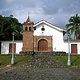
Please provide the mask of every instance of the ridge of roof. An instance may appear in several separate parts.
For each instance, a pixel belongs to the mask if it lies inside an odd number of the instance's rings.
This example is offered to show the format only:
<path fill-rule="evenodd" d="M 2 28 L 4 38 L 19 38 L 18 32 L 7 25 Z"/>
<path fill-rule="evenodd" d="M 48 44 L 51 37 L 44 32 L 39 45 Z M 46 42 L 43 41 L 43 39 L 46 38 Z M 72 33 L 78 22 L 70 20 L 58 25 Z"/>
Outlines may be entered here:
<path fill-rule="evenodd" d="M 35 25 L 43 21 L 44 21 L 49 24 L 58 28 L 61 29 L 66 32 L 66 30 L 64 30 L 64 29 L 52 24 L 44 20 L 42 20 L 34 24 Z"/>

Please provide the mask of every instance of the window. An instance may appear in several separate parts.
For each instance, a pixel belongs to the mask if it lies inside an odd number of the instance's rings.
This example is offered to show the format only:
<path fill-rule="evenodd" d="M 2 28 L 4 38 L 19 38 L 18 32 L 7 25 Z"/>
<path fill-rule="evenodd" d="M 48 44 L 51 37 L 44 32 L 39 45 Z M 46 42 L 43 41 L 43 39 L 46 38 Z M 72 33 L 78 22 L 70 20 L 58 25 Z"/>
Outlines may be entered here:
<path fill-rule="evenodd" d="M 36 30 L 36 27 L 34 27 L 34 30 Z"/>
<path fill-rule="evenodd" d="M 40 29 L 43 31 L 46 29 L 44 27 Z"/>
<path fill-rule="evenodd" d="M 44 25 L 43 25 L 41 29 L 43 32 L 45 30 Z"/>
<path fill-rule="evenodd" d="M 31 27 L 29 27 L 29 31 L 31 31 Z"/>
<path fill-rule="evenodd" d="M 29 21 L 28 22 L 29 24 Z"/>
<path fill-rule="evenodd" d="M 26 32 L 27 31 L 27 27 L 25 27 Z"/>

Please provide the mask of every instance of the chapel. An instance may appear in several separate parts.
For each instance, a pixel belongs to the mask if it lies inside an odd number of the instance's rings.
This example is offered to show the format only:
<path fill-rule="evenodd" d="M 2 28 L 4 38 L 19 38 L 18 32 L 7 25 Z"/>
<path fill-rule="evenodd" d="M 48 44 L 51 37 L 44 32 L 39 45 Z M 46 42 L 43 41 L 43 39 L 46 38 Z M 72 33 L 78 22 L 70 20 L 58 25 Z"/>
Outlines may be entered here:
<path fill-rule="evenodd" d="M 35 24 L 32 22 L 31 21 L 28 15 L 28 19 L 27 19 L 25 23 L 24 21 L 23 28 L 23 46 L 22 51 L 53 51 L 54 46 L 56 46 L 58 42 L 59 43 L 60 42 L 63 43 L 63 35 L 65 34 L 65 30 L 62 29 L 49 23 L 44 20 L 41 21 Z M 57 37 L 60 35 L 61 35 L 61 37 Z M 54 43 L 54 39 L 56 42 Z M 57 42 L 56 40 L 57 38 Z M 56 45 L 54 44 L 56 43 Z M 54 38 L 55 36 L 55 39 Z M 55 48 L 56 50 L 56 47 Z M 58 45 L 59 46 L 59 44 Z"/>
<path fill-rule="evenodd" d="M 34 24 L 30 19 L 29 15 L 27 19 L 23 24 L 23 32 L 22 30 L 23 34 L 23 40 L 18 40 L 14 40 L 14 52 L 15 54 L 19 54 L 21 52 L 26 52 L 30 51 L 37 52 L 43 52 L 41 51 L 48 52 L 64 52 L 68 53 L 68 40 L 66 39 L 65 41 L 64 36 L 66 34 L 66 30 L 63 29 L 44 20 L 42 20 Z M 0 54 L 11 54 L 12 52 L 12 46 L 13 42 L 12 40 L 10 41 L 6 40 L 8 41 L 0 41 Z M 70 53 L 73 54 L 80 54 L 80 40 L 70 40 Z M 15 35 L 14 34 L 14 39 L 15 39 Z"/>

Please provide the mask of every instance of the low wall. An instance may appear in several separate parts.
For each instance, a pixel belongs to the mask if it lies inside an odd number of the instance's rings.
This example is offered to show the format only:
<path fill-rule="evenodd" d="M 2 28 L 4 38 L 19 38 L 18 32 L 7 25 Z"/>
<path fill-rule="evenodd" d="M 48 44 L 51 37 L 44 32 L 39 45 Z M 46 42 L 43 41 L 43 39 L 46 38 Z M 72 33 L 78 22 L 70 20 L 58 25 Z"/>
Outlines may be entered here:
<path fill-rule="evenodd" d="M 47 55 L 54 55 L 61 56 L 65 56 L 66 54 L 66 52 L 53 52 L 55 51 L 51 52 L 39 52 L 27 51 L 21 51 L 20 54 L 23 55 L 37 55 L 41 54 L 45 55 L 49 54 Z"/>

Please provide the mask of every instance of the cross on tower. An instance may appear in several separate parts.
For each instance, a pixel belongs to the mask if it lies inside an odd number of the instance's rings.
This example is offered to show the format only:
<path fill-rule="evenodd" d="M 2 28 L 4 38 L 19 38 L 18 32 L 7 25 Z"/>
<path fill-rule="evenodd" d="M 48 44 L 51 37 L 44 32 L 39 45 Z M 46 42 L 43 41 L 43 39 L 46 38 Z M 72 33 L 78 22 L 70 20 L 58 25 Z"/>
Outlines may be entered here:
<path fill-rule="evenodd" d="M 28 14 L 28 18 L 30 14 L 30 13 L 29 11 Z"/>

